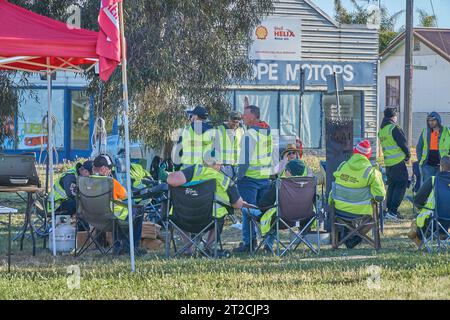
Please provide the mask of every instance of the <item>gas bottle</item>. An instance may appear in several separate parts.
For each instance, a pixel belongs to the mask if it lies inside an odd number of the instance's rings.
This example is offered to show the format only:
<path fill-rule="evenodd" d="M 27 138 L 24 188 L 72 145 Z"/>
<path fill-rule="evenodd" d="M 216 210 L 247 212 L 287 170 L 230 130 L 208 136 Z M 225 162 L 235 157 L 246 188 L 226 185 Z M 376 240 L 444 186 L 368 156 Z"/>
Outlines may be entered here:
<path fill-rule="evenodd" d="M 75 227 L 71 223 L 71 217 L 67 215 L 60 215 L 55 217 L 56 227 L 51 229 L 49 236 L 49 249 L 53 252 L 53 230 L 55 230 L 56 252 L 65 253 L 70 253 L 75 249 L 76 241 L 75 235 L 76 233 Z"/>

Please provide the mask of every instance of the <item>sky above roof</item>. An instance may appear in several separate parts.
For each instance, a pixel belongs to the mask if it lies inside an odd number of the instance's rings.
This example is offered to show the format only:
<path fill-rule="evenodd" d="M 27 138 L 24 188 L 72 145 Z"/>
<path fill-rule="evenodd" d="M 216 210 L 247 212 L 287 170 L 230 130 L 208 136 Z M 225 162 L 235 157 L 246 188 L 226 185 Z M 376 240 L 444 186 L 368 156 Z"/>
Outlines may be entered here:
<path fill-rule="evenodd" d="M 450 28 L 450 0 L 415 0 L 415 22 L 417 26 L 419 22 L 416 9 L 422 9 L 431 14 L 433 13 L 431 3 L 432 3 L 438 19 L 438 26 L 441 28 Z M 406 0 L 380 0 L 382 5 L 386 6 L 391 14 L 395 13 L 404 9 L 406 9 Z M 313 0 L 313 2 L 330 16 L 334 18 L 334 0 Z M 404 13 L 402 14 L 397 23 L 397 28 L 402 27 L 405 23 L 406 18 Z M 350 0 L 342 0 L 346 8 L 352 10 L 353 6 Z M 357 0 L 361 5 L 365 5 L 370 2 L 366 0 Z M 369 1 L 373 3 L 377 3 L 377 1 Z"/>

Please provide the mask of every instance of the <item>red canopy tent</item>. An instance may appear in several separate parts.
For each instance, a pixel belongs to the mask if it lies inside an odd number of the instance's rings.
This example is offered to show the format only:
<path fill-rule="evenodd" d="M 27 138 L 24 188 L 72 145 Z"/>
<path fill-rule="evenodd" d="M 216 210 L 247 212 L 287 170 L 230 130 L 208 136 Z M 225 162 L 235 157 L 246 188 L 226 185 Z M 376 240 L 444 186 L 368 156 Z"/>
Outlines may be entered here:
<path fill-rule="evenodd" d="M 60 71 L 69 71 L 79 73 L 83 73 L 94 67 L 100 61 L 110 61 L 114 55 L 108 57 L 108 50 L 100 50 L 102 57 L 97 54 L 98 49 L 97 44 L 101 44 L 100 49 L 105 49 L 104 43 L 101 42 L 99 35 L 105 36 L 100 33 L 83 29 L 76 29 L 66 24 L 35 13 L 10 3 L 5 0 L 0 0 L 0 70 L 22 71 L 35 72 L 47 75 L 48 97 L 48 114 L 52 116 L 52 85 L 51 74 Z M 50 185 L 53 186 L 53 149 L 52 117 L 48 115 L 48 133 L 49 175 Z M 117 10 L 117 3 L 119 3 L 121 28 L 121 42 L 125 43 L 123 27 L 123 12 L 121 0 L 102 0 L 102 10 Z M 129 209 L 131 213 L 131 181 L 129 175 L 130 170 L 129 149 L 129 137 L 126 133 L 125 139 L 127 159 L 127 191 L 130 196 L 129 203 Z M 53 188 L 51 188 L 52 225 L 55 221 Z M 126 84 L 126 60 L 123 56 L 122 71 L 124 84 Z M 111 71 L 100 69 L 100 75 L 102 79 L 108 79 Z M 128 108 L 125 108 L 124 113 L 126 132 L 128 134 Z M 134 246 L 130 244 L 132 270 L 134 271 Z M 128 107 L 128 96 L 124 88 L 124 103 Z M 55 237 L 53 232 L 53 254 L 56 255 Z M 131 237 L 133 234 L 133 224 L 129 223 Z"/>
<path fill-rule="evenodd" d="M 99 58 L 96 52 L 98 33 L 93 31 L 71 28 L 66 24 L 32 12 L 12 4 L 4 0 L 0 0 L 0 20 L 2 24 L 0 31 L 0 69 L 42 72 L 54 71 L 59 70 L 63 71 L 84 72 L 80 65 L 95 65 Z"/>

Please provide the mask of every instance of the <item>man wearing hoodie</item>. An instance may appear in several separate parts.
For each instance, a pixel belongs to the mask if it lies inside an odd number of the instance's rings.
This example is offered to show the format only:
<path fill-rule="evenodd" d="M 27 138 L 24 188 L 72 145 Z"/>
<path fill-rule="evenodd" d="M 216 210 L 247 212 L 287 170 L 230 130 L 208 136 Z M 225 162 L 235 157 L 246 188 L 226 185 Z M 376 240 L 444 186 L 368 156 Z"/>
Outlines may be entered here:
<path fill-rule="evenodd" d="M 370 159 L 372 155 L 372 149 L 369 141 L 365 140 L 355 147 L 353 156 L 347 161 L 342 163 L 334 174 L 335 180 L 329 199 L 330 203 L 334 202 L 337 215 L 353 218 L 357 218 L 365 215 L 373 216 L 372 201 L 383 202 L 386 193 L 381 172 L 371 164 Z M 358 244 L 363 240 L 358 236 L 354 236 L 345 242 L 346 246 L 350 249 Z M 370 226 L 362 230 L 362 234 L 370 231 Z"/>
<path fill-rule="evenodd" d="M 432 177 L 437 175 L 440 170 L 440 162 L 443 157 L 449 155 L 450 151 L 450 132 L 448 128 L 442 126 L 441 116 L 436 112 L 431 112 L 427 118 L 427 129 L 423 130 L 417 145 L 417 155 L 420 166 L 420 169 L 423 183 Z"/>
<path fill-rule="evenodd" d="M 383 151 L 384 159 L 386 170 L 388 190 L 387 191 L 387 209 L 386 218 L 390 218 L 396 220 L 399 218 L 398 209 L 405 196 L 409 180 L 409 176 L 406 164 L 411 158 L 410 151 L 407 145 L 407 139 L 402 129 L 397 124 L 398 119 L 397 110 L 394 108 L 387 108 L 384 112 L 384 118 L 378 135 Z"/>
<path fill-rule="evenodd" d="M 181 158 L 177 165 L 181 162 L 183 169 L 194 165 L 200 165 L 204 163 L 203 158 L 207 151 L 213 150 L 215 137 L 213 127 L 206 122 L 208 115 L 207 110 L 201 106 L 196 106 L 193 111 L 189 111 L 188 113 L 190 117 L 191 124 L 184 129 L 178 142 L 178 149 L 181 144 L 181 151 L 178 153 Z"/>
<path fill-rule="evenodd" d="M 272 135 L 269 125 L 265 122 L 260 120 L 260 109 L 256 106 L 250 105 L 246 105 L 242 118 L 247 129 L 244 137 L 241 142 L 241 152 L 238 171 L 238 189 L 244 201 L 252 205 L 257 205 L 258 201 L 270 186 L 270 180 L 272 161 Z M 244 209 L 242 223 L 242 241 L 239 247 L 232 250 L 236 253 L 241 253 L 250 252 L 250 246 L 256 247 L 256 233 L 254 227 L 246 211 Z M 250 231 L 253 235 L 253 243 L 250 243 Z"/>

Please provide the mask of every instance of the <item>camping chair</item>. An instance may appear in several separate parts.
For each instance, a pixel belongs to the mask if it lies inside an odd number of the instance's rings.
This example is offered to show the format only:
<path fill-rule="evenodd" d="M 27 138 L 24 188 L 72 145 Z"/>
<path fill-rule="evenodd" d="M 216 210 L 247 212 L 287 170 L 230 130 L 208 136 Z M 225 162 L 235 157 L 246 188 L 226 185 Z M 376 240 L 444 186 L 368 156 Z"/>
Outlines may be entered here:
<path fill-rule="evenodd" d="M 450 209 L 448 205 L 448 200 L 450 197 L 450 179 L 439 174 L 435 177 L 435 208 L 426 226 L 424 232 L 421 228 L 420 230 L 422 237 L 422 244 L 419 248 L 419 250 L 425 248 L 430 254 L 434 251 L 440 252 L 443 249 L 450 250 L 450 235 L 449 231 L 450 225 Z"/>
<path fill-rule="evenodd" d="M 295 251 L 303 242 L 314 254 L 318 254 L 320 250 L 320 232 L 319 224 L 320 220 L 319 213 L 315 208 L 316 199 L 317 179 L 314 177 L 292 177 L 290 178 L 281 178 L 277 180 L 276 204 L 272 208 L 277 208 L 277 211 L 273 218 L 271 231 L 263 237 L 255 252 L 256 253 L 267 240 L 275 231 L 275 241 L 277 248 L 275 253 L 271 248 L 272 253 L 280 256 L 284 256 L 290 251 Z M 315 221 L 317 225 L 317 241 L 315 245 L 306 237 Z M 292 237 L 287 244 L 283 243 L 280 238 L 280 230 L 288 230 Z M 260 218 L 251 217 L 252 223 L 256 225 L 256 228 L 260 234 Z"/>
<path fill-rule="evenodd" d="M 330 216 L 332 229 L 331 233 L 332 241 L 332 248 L 336 250 L 344 244 L 348 240 L 355 236 L 359 237 L 370 245 L 378 252 L 381 248 L 379 220 L 379 214 L 378 205 L 376 202 L 372 202 L 372 216 L 365 215 L 357 216 L 349 213 L 341 212 L 337 212 L 335 206 L 334 199 L 340 197 L 339 190 L 335 187 L 336 183 L 333 183 L 333 187 L 331 208 L 331 212 Z M 343 228 L 349 232 L 341 239 L 339 239 L 339 227 Z M 368 227 L 371 227 L 372 237 L 368 236 L 367 234 L 363 234 L 363 229 Z"/>
<path fill-rule="evenodd" d="M 166 220 L 166 257 L 170 258 L 170 244 L 173 243 L 174 251 L 173 258 L 184 253 L 192 246 L 202 255 L 208 258 L 217 258 L 218 254 L 218 244 L 222 248 L 219 233 L 219 224 L 216 215 L 216 208 L 219 203 L 215 198 L 216 184 L 216 180 L 210 180 L 195 184 L 189 184 L 185 186 L 174 188 L 170 187 L 169 191 Z M 209 252 L 201 245 L 206 243 L 203 239 L 204 235 L 213 228 L 215 232 L 214 253 Z M 178 250 L 177 249 L 174 235 L 176 231 L 186 239 L 188 239 L 188 243 Z M 228 205 L 220 203 L 223 207 Z M 186 234 L 191 233 L 191 238 Z"/>
<path fill-rule="evenodd" d="M 118 228 L 122 225 L 127 225 L 128 222 L 119 220 L 113 213 L 113 209 L 114 203 L 120 203 L 117 201 L 113 201 L 113 180 L 109 177 L 78 177 L 77 180 L 78 189 L 76 198 L 77 200 L 77 225 L 82 225 L 89 235 L 79 250 L 77 247 L 74 255 L 79 256 L 89 249 L 92 245 L 104 255 L 108 254 L 115 246 L 122 244 L 116 238 L 119 231 Z M 108 248 L 104 248 L 102 244 L 101 237 L 106 232 L 112 232 L 112 245 Z"/>

